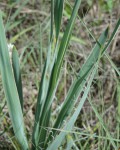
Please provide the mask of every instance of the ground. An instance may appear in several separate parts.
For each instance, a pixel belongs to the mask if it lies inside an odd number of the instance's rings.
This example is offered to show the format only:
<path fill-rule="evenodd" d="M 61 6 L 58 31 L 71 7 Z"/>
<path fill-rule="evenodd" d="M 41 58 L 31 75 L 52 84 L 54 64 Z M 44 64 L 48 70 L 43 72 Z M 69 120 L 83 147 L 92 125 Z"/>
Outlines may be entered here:
<path fill-rule="evenodd" d="M 24 102 L 25 122 L 27 131 L 27 135 L 30 142 L 32 138 L 30 138 L 33 126 L 36 103 L 40 80 L 47 52 L 50 22 L 50 1 L 44 0 L 43 1 L 33 0 L 16 2 L 12 1 L 0 0 L 0 8 L 3 13 L 3 17 L 8 43 L 13 43 L 16 47 L 19 53 L 21 68 L 24 98 Z M 88 136 L 74 135 L 78 141 L 78 145 L 84 149 L 93 150 L 97 149 L 108 150 L 113 150 L 109 140 L 99 137 L 107 137 L 107 134 L 104 130 L 102 126 L 102 121 L 103 121 L 109 132 L 116 141 L 119 140 L 120 128 L 120 90 L 119 77 L 114 68 L 109 61 L 105 55 L 101 60 L 99 65 L 99 69 L 93 83 L 87 100 L 76 122 L 75 126 L 74 131 L 81 131 L 88 134 Z M 64 99 L 72 81 L 75 77 L 75 75 L 80 69 L 82 65 L 85 61 L 91 50 L 95 42 L 88 32 L 82 24 L 79 16 L 83 20 L 88 28 L 95 37 L 97 39 L 104 29 L 109 25 L 109 36 L 110 36 L 120 15 L 120 4 L 119 0 L 111 0 L 107 1 L 103 0 L 88 0 L 82 1 L 75 24 L 75 25 L 69 46 L 64 60 L 64 64 L 62 67 L 61 78 L 59 86 L 56 95 L 57 99 L 53 104 L 53 117 L 57 111 L 57 106 L 61 104 Z M 11 139 L 13 135 L 7 107 L 6 105 L 3 88 L 2 89 L 1 75 L 0 78 L 0 145 L 1 149 L 5 149 L 4 145 L 6 145 L 7 149 L 13 149 L 13 145 L 10 139 Z M 119 30 L 107 52 L 109 54 L 110 58 L 116 66 L 119 71 L 120 67 L 120 30 Z M 64 14 L 61 29 L 61 37 L 65 29 L 70 15 L 69 8 L 66 1 Z M 91 135 L 95 133 L 100 136 L 93 138 Z M 69 1 L 72 5 L 75 1 L 71 0 Z M 97 116 L 96 110 L 100 114 Z M 100 122 L 100 116 L 103 119 Z M 119 141 L 115 143 L 119 145 Z"/>

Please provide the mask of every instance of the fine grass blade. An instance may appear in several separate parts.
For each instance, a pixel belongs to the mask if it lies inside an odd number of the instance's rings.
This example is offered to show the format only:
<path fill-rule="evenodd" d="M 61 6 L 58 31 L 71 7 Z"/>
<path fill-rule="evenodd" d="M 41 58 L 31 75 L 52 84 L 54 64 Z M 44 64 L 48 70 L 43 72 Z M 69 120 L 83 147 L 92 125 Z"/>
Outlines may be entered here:
<path fill-rule="evenodd" d="M 19 37 L 20 38 L 22 36 L 24 35 L 22 34 L 26 34 L 25 33 L 30 31 L 34 28 L 36 27 L 34 26 L 30 26 L 32 27 L 28 27 L 28 28 L 23 30 L 16 35 L 12 38 L 10 39 L 10 43 L 13 43 L 17 41 Z"/>
<path fill-rule="evenodd" d="M 88 100 L 92 108 L 95 113 L 95 114 L 99 120 L 107 135 L 110 140 L 110 141 L 113 146 L 115 150 L 117 150 L 116 144 L 115 143 L 108 130 L 105 124 L 104 123 L 102 118 L 99 114 L 97 110 L 94 106 L 91 100 L 88 98 Z"/>
<path fill-rule="evenodd" d="M 105 55 L 108 60 L 113 68 L 120 77 L 120 71 L 119 70 L 112 60 L 109 55 L 105 52 Z"/>
<path fill-rule="evenodd" d="M 8 18 L 8 22 L 6 24 L 5 28 L 7 31 L 10 27 L 12 23 L 13 25 L 13 22 L 17 16 L 18 16 L 20 12 L 29 1 L 30 0 L 26 0 L 24 1 L 20 4 L 19 2 L 19 6 L 10 18 Z M 16 3 L 15 3 L 11 5 L 10 7 L 11 11 L 14 6 L 15 8 Z"/>
<path fill-rule="evenodd" d="M 19 25 L 22 21 L 22 19 L 18 21 L 13 22 L 15 23 L 12 22 L 12 24 L 7 26 L 6 26 L 5 30 L 7 31 L 11 31 L 18 26 L 19 26 Z"/>
<path fill-rule="evenodd" d="M 117 98 L 117 116 L 116 114 L 117 125 L 116 130 L 118 131 L 117 134 L 117 139 L 119 139 L 120 135 L 120 82 L 117 78 L 116 80 L 117 84 L 117 95 L 116 100 Z M 120 146 L 118 140 L 117 143 L 118 148 Z"/>
<path fill-rule="evenodd" d="M 64 0 L 55 0 L 54 14 L 54 18 L 56 33 L 56 40 L 57 40 L 59 35 L 61 23 L 62 16 L 63 12 L 63 8 Z"/>
<path fill-rule="evenodd" d="M 119 123 L 120 123 L 120 83 L 118 79 L 117 81 L 117 96 L 118 108 L 117 110 Z"/>
<path fill-rule="evenodd" d="M 55 123 L 54 128 L 58 128 L 62 125 L 63 121 L 65 118 L 71 111 L 73 107 L 76 100 L 75 101 L 74 95 L 76 95 L 76 99 L 78 97 L 83 89 L 87 79 L 90 73 L 92 68 L 99 58 L 101 53 L 101 49 L 105 43 L 107 38 L 108 32 L 108 27 L 102 34 L 98 40 L 101 45 L 101 46 L 97 43 L 93 49 L 91 53 L 85 63 L 82 67 L 78 75 L 78 76 L 73 83 L 70 89 L 63 105 L 59 114 Z"/>
<path fill-rule="evenodd" d="M 101 35 L 99 39 L 98 38 L 99 43 L 96 43 L 96 44 L 93 49 L 91 53 L 85 63 L 82 67 L 77 77 L 74 81 L 68 93 L 61 109 L 59 114 L 58 115 L 53 128 L 59 128 L 61 127 L 63 123 L 65 118 L 70 114 L 73 108 L 76 101 L 80 94 L 83 90 L 83 89 L 88 77 L 89 76 L 94 65 L 99 60 L 101 53 L 103 47 L 106 41 L 108 34 L 108 27 Z M 46 144 L 49 141 L 51 141 L 51 132 L 48 138 Z M 57 130 L 53 130 L 52 133 L 53 137 L 55 135 L 56 131 Z"/>
<path fill-rule="evenodd" d="M 51 49 L 55 46 L 52 44 L 53 40 L 53 29 L 54 13 L 54 2 L 55 1 L 51 0 L 51 25 L 50 38 L 49 45 L 48 49 L 47 58 L 45 62 L 44 68 L 42 74 L 39 90 L 37 104 L 35 115 L 35 122 L 33 131 L 32 140 L 33 145 L 33 149 L 38 147 L 40 139 L 40 128 L 42 120 L 43 110 L 45 102 L 47 95 L 50 82 L 50 78 L 54 62 L 54 49 Z M 47 119 L 47 120 L 49 124 L 49 119 Z M 50 112 L 50 109 L 47 111 Z"/>
<path fill-rule="evenodd" d="M 19 60 L 18 53 L 14 45 L 12 52 L 12 65 L 13 69 L 14 77 L 16 83 L 17 89 L 19 96 L 20 101 L 22 110 L 23 110 L 23 93 L 22 88 L 21 73 L 20 69 Z"/>
<path fill-rule="evenodd" d="M 117 23 L 115 27 L 109 40 L 107 43 L 107 44 L 103 50 L 102 53 L 103 55 L 104 53 L 111 43 L 115 36 L 120 26 L 120 18 L 119 18 Z"/>
<path fill-rule="evenodd" d="M 68 102 L 63 104 L 63 107 L 61 109 L 59 116 L 58 116 L 54 126 L 54 128 L 58 128 L 59 127 L 61 123 L 59 122 L 62 122 L 64 120 L 65 116 L 65 114 L 68 114 L 70 107 L 71 103 L 69 106 L 68 103 L 69 105 L 69 100 L 68 98 Z M 97 44 L 99 47 L 101 44 L 101 55 L 98 56 L 102 57 L 100 56 L 103 55 L 103 54 L 107 49 L 115 35 L 119 27 L 120 23 L 120 19 L 119 19 L 115 28 L 109 40 L 104 48 L 102 46 L 100 41 L 98 39 Z M 86 66 L 84 65 L 81 70 L 82 72 L 80 73 L 84 73 L 84 69 L 82 69 Z M 91 64 L 88 60 L 86 63 L 87 64 Z M 92 62 L 94 64 L 95 63 L 94 58 Z M 105 38 L 103 42 L 107 41 L 106 40 Z M 87 68 L 91 66 L 89 66 L 85 69 L 89 69 Z M 96 57 L 95 57 L 95 58 L 99 59 Z M 73 95 L 72 93 L 71 95 Z"/>
<path fill-rule="evenodd" d="M 86 45 L 85 39 L 84 41 L 82 38 L 75 37 L 77 36 L 72 35 L 71 38 L 71 42 L 75 42 L 83 45 Z M 62 39 L 63 35 L 63 32 L 60 32 L 60 36 Z"/>
<path fill-rule="evenodd" d="M 14 76 L 11 63 L 10 64 L 10 59 L 8 50 L 7 43 L 5 35 L 4 27 L 3 25 L 1 11 L 0 13 L 0 67 L 2 79 L 3 86 L 7 102 L 8 108 L 10 115 L 10 119 L 11 117 L 12 124 L 14 131 L 14 133 L 17 139 L 23 150 L 27 150 L 28 149 L 28 145 L 24 130 L 24 126 L 23 117 L 22 111 L 19 98 L 18 93 L 16 86 L 15 79 L 14 81 Z"/>
<path fill-rule="evenodd" d="M 74 148 L 74 150 L 79 150 L 79 149 L 73 139 L 71 135 L 69 133 L 66 137 L 67 141 L 67 145 L 66 150 L 72 150 L 70 149 Z"/>
<path fill-rule="evenodd" d="M 69 21 L 67 26 L 66 29 L 66 30 L 61 41 L 60 46 L 57 57 L 53 70 L 52 79 L 51 83 L 52 85 L 50 86 L 55 86 L 58 80 L 60 72 L 61 66 L 63 62 L 64 56 L 68 46 L 72 32 L 72 31 L 75 21 L 78 11 L 79 8 L 81 3 L 81 0 L 76 0 L 75 3 L 72 13 L 72 14 Z"/>
<path fill-rule="evenodd" d="M 51 104 L 54 98 L 54 94 L 57 88 L 58 80 L 61 68 L 63 61 L 64 56 L 67 49 L 67 45 L 68 46 L 72 31 L 77 14 L 81 1 L 82 0 L 76 0 L 75 3 L 71 17 L 68 24 L 66 28 L 66 30 L 61 41 L 59 51 L 57 48 L 59 47 L 55 47 L 55 53 L 54 58 L 55 58 L 57 59 L 52 59 L 56 61 L 52 63 L 54 64 L 50 78 L 49 89 L 43 110 L 41 119 L 42 119 L 41 127 L 42 126 L 47 126 L 49 125 L 49 121 L 46 125 L 46 123 L 48 119 L 47 117 L 48 117 L 49 110 L 51 106 Z M 40 128 L 40 139 L 39 137 L 40 141 L 38 142 L 43 143 L 41 142 L 45 141 L 46 134 L 47 132 L 42 128 Z M 61 11 L 63 11 L 62 8 Z M 58 55 L 57 52 L 57 50 L 58 51 Z M 57 13 L 56 11 L 55 13 Z M 61 13 L 62 15 L 62 12 Z M 57 57 L 56 55 L 57 54 Z"/>
<path fill-rule="evenodd" d="M 92 83 L 93 79 L 97 69 L 97 65 L 92 69 L 92 73 L 90 78 L 88 82 L 88 84 L 85 91 L 84 92 L 84 93 L 80 101 L 78 106 L 73 114 L 70 118 L 65 125 L 66 126 L 62 129 L 65 131 L 66 130 L 70 132 L 71 131 L 78 116 L 80 112 L 87 97 L 89 90 L 90 92 L 90 87 Z M 58 149 L 58 148 L 61 144 L 65 137 L 68 133 L 69 132 L 60 132 L 59 135 L 56 136 L 52 143 L 48 146 L 47 150 Z"/>
<path fill-rule="evenodd" d="M 114 29 L 114 31 L 113 31 L 111 36 L 108 42 L 107 43 L 106 47 L 103 48 L 105 49 L 103 49 L 101 54 L 105 54 L 104 53 L 111 43 L 114 38 L 116 34 L 119 29 L 120 23 L 120 18 L 119 18 L 117 23 Z M 99 43 L 91 32 L 88 28 L 85 22 L 78 16 L 77 16 L 83 25 L 91 36 L 95 41 L 99 44 Z M 71 13 L 72 8 L 68 0 L 65 1 L 68 6 L 70 10 Z M 101 56 L 102 58 L 102 55 Z"/>
<path fill-rule="evenodd" d="M 22 2 L 20 6 L 19 4 L 18 10 L 17 8 L 15 12 L 10 19 L 13 21 L 19 14 L 20 12 L 29 1 L 30 0 L 26 0 Z"/>

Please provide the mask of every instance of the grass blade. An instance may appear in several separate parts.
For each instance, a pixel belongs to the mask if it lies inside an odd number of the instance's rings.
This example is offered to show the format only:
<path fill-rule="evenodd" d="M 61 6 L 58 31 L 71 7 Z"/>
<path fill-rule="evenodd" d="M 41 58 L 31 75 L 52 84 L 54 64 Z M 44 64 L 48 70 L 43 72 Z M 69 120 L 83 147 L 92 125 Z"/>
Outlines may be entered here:
<path fill-rule="evenodd" d="M 13 43 L 17 41 L 18 39 L 19 38 L 24 34 L 27 32 L 31 31 L 34 27 L 35 29 L 35 26 L 30 26 L 32 27 L 28 27 L 28 28 L 23 30 L 16 35 L 12 38 L 10 39 L 10 43 Z"/>
<path fill-rule="evenodd" d="M 54 62 L 53 55 L 54 54 L 53 51 L 52 47 L 53 47 L 52 43 L 53 39 L 53 24 L 54 14 L 53 16 L 54 12 L 54 1 L 52 0 L 51 3 L 51 25 L 50 38 L 50 42 L 49 44 L 47 57 L 44 67 L 42 74 L 41 82 L 40 84 L 38 96 L 37 105 L 35 115 L 35 122 L 33 131 L 32 140 L 33 145 L 33 149 L 39 145 L 40 137 L 39 139 L 40 135 L 40 128 L 42 119 L 43 111 L 44 106 L 47 95 L 50 82 L 50 78 Z M 47 111 L 50 112 L 50 109 Z M 49 118 L 47 121 L 49 122 Z"/>
<path fill-rule="evenodd" d="M 112 137 L 111 136 L 106 126 L 103 121 L 102 117 L 101 117 L 96 109 L 92 103 L 90 99 L 88 99 L 89 102 L 92 107 L 92 108 L 100 122 L 105 131 L 113 146 L 115 150 L 117 150 L 117 148 Z"/>
<path fill-rule="evenodd" d="M 88 93 L 90 89 L 90 87 L 92 83 L 95 73 L 96 73 L 97 65 L 96 65 L 92 72 L 92 74 L 90 78 L 87 86 L 85 92 L 84 90 L 84 94 L 77 108 L 76 109 L 76 110 L 69 120 L 66 124 L 63 130 L 67 130 L 71 131 L 76 120 L 80 112 L 87 97 Z M 48 146 L 47 150 L 55 149 L 59 149 L 58 148 L 62 142 L 66 135 L 67 134 L 69 133 L 67 132 L 68 133 L 64 132 L 60 132 L 60 134 L 54 138 L 56 139 L 49 145 L 51 146 Z"/>
<path fill-rule="evenodd" d="M 108 60 L 113 68 L 120 77 L 120 71 L 119 70 L 112 60 L 109 55 L 105 52 L 105 55 Z"/>
<path fill-rule="evenodd" d="M 62 16 L 63 12 L 63 8 L 64 0 L 55 0 L 54 14 L 55 27 L 56 31 L 56 40 L 57 40 L 59 35 L 61 23 Z"/>
<path fill-rule="evenodd" d="M 97 44 L 96 44 L 88 58 L 84 65 L 82 67 L 78 75 L 78 76 L 77 80 L 76 78 L 70 89 L 66 98 L 65 102 L 62 107 L 60 112 L 55 123 L 54 128 L 59 128 L 61 125 L 66 116 L 67 116 L 68 112 L 72 112 L 70 111 L 72 110 L 71 105 L 73 108 L 75 101 L 73 101 L 74 97 L 75 94 L 77 98 L 78 97 L 83 88 L 90 73 L 92 68 L 97 61 L 99 57 L 101 52 L 100 50 L 103 45 L 104 45 L 107 38 L 108 32 L 108 27 L 102 34 L 99 39 L 100 40 L 98 40 L 101 45 L 101 46 Z"/>
<path fill-rule="evenodd" d="M 22 88 L 21 73 L 20 69 L 19 60 L 18 53 L 14 45 L 12 52 L 12 64 L 14 76 L 17 88 L 17 89 L 19 96 L 20 101 L 22 110 L 23 110 L 23 93 Z"/>
<path fill-rule="evenodd" d="M 55 64 L 53 60 L 53 62 L 54 66 L 50 77 L 51 77 L 50 79 L 49 88 L 49 92 L 47 93 L 47 97 L 45 103 L 42 114 L 45 114 L 41 116 L 42 120 L 41 126 L 46 126 L 46 123 L 48 119 L 47 117 L 50 115 L 48 115 L 50 107 L 51 107 L 51 104 L 53 100 L 54 94 L 57 88 L 58 79 L 61 67 L 65 53 L 69 42 L 72 31 L 76 16 L 77 16 L 77 14 L 81 1 L 82 0 L 76 0 L 73 10 L 73 12 L 70 19 L 68 24 L 66 28 L 66 30 L 62 39 L 58 53 L 58 55 L 55 61 Z M 41 144 L 44 140 L 45 141 L 46 132 L 42 127 L 40 130 L 40 138 L 38 139 L 42 139 L 40 141 Z M 55 46 L 55 53 L 54 58 L 56 57 L 57 49 Z M 55 13 L 57 13 L 56 11 Z M 49 122 L 48 123 L 49 125 Z"/>
<path fill-rule="evenodd" d="M 107 43 L 107 44 L 103 50 L 102 53 L 103 55 L 104 53 L 111 43 L 115 36 L 120 26 L 120 18 L 119 18 L 117 23 L 115 27 L 109 40 Z"/>
<path fill-rule="evenodd" d="M 52 83 L 51 87 L 53 85 L 54 87 L 54 83 L 56 86 L 56 82 L 57 83 L 60 71 L 60 70 L 63 60 L 67 47 L 69 43 L 70 38 L 72 33 L 72 31 L 74 24 L 77 14 L 79 8 L 81 3 L 81 0 L 76 0 L 75 3 L 72 13 L 71 17 L 68 24 L 66 28 L 66 30 L 61 41 L 60 47 L 58 52 L 58 56 L 55 63 L 53 71 Z"/>
<path fill-rule="evenodd" d="M 53 128 L 60 128 L 62 125 L 64 121 L 64 120 L 72 110 L 74 106 L 74 104 L 79 96 L 83 89 L 87 79 L 90 74 L 91 70 L 95 63 L 99 60 L 104 43 L 105 44 L 108 34 L 108 27 L 101 35 L 99 39 L 98 38 L 99 43 L 96 43 L 96 44 L 93 49 L 87 60 L 83 66 L 82 67 L 78 75 L 78 76 L 73 83 L 68 93 L 64 103 L 57 118 Z M 51 132 L 48 138 L 48 141 L 47 142 L 51 140 Z M 55 129 L 52 134 L 53 135 L 55 135 L 56 131 Z"/>
<path fill-rule="evenodd" d="M 28 145 L 24 130 L 24 126 L 23 117 L 22 111 L 18 94 L 15 81 L 14 78 L 12 67 L 10 61 L 9 53 L 8 50 L 7 43 L 5 35 L 4 27 L 3 25 L 1 11 L 0 13 L 0 67 L 2 78 L 3 86 L 6 98 L 9 111 L 13 127 L 15 135 L 19 143 L 22 147 L 23 150 L 27 150 L 28 149 Z"/>

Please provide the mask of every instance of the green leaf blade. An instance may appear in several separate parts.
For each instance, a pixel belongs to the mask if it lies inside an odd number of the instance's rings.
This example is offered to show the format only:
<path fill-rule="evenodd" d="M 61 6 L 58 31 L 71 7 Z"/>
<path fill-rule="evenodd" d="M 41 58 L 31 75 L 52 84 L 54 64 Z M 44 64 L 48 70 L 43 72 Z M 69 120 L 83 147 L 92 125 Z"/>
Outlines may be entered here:
<path fill-rule="evenodd" d="M 91 53 L 85 63 L 82 67 L 78 75 L 78 76 L 77 80 L 76 78 L 72 85 L 70 89 L 63 105 L 59 114 L 55 123 L 54 128 L 59 128 L 61 125 L 66 116 L 67 116 L 68 112 L 71 112 L 71 105 L 73 108 L 74 103 L 73 99 L 74 99 L 78 97 L 84 86 L 94 64 L 96 64 L 101 52 L 101 47 L 102 46 L 104 45 L 107 38 L 108 32 L 108 27 L 101 35 L 98 41 L 100 41 L 98 42 L 102 45 L 100 46 L 97 42 L 93 49 Z M 74 97 L 75 94 L 75 98 Z"/>
<path fill-rule="evenodd" d="M 17 88 L 18 92 L 21 105 L 22 111 L 23 109 L 23 94 L 22 87 L 21 72 L 19 62 L 18 52 L 17 51 L 15 47 L 16 46 L 13 46 L 12 55 L 12 64 L 14 76 Z"/>
<path fill-rule="evenodd" d="M 59 35 L 61 23 L 62 16 L 63 12 L 63 8 L 64 0 L 55 0 L 54 14 L 55 27 L 56 31 L 56 40 L 57 40 Z"/>
<path fill-rule="evenodd" d="M 14 131 L 16 137 L 23 150 L 27 150 L 28 149 L 28 145 L 27 140 L 25 134 L 24 127 L 23 116 L 22 112 L 19 98 L 15 82 L 13 73 L 12 66 L 10 62 L 10 59 L 8 50 L 7 43 L 5 35 L 4 27 L 3 25 L 1 11 L 0 14 L 0 68 L 2 77 L 3 87 L 4 89 L 7 102 L 8 108 L 10 115 L 12 123 L 12 124 Z"/>

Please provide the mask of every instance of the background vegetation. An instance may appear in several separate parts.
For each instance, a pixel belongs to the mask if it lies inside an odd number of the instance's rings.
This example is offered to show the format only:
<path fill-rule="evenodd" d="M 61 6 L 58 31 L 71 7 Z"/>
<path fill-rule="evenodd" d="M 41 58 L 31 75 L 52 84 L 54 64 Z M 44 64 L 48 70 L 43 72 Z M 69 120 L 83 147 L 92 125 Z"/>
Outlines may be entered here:
<path fill-rule="evenodd" d="M 27 135 L 30 145 L 32 145 L 31 138 L 32 131 L 34 124 L 34 118 L 39 87 L 39 83 L 41 78 L 44 65 L 48 50 L 50 26 L 50 15 L 51 1 L 45 0 L 23 0 L 12 0 L 4 1 L 0 0 L 0 8 L 2 11 L 6 34 L 8 43 L 13 43 L 18 51 L 20 60 L 23 89 L 23 93 L 24 105 L 23 110 L 24 114 L 24 118 Z M 120 88 L 119 78 L 120 60 L 120 30 L 118 30 L 113 42 L 109 47 L 107 53 L 102 58 L 99 64 L 99 68 L 93 82 L 89 93 L 87 99 L 71 132 L 67 134 L 66 139 L 62 144 L 61 149 L 76 149 L 95 150 L 95 149 L 102 150 L 107 150 L 114 149 L 114 144 L 111 143 L 111 138 L 119 149 L 120 139 L 119 141 L 120 135 Z M 52 111 L 51 124 L 55 120 L 71 84 L 76 77 L 81 67 L 86 60 L 92 49 L 98 38 L 109 25 L 109 33 L 108 38 L 111 35 L 120 16 L 120 0 L 108 0 L 110 1 L 102 0 L 83 0 L 79 9 L 78 14 L 67 51 L 64 58 L 64 65 L 62 65 L 62 69 L 60 75 L 60 82 L 56 93 L 54 102 L 52 104 Z M 0 149 L 19 149 L 19 146 L 15 140 L 13 130 L 12 128 L 2 84 L 1 75 L 0 78 Z M 71 9 L 74 5 L 74 0 L 65 0 L 62 24 L 60 30 L 60 38 L 62 38 L 71 14 Z M 73 109 L 76 110 L 78 104 L 77 102 Z M 83 95 L 81 92 L 78 102 Z M 84 28 L 86 24 L 87 28 Z M 92 35 L 89 35 L 91 31 Z M 91 36 L 93 35 L 95 39 Z"/>

